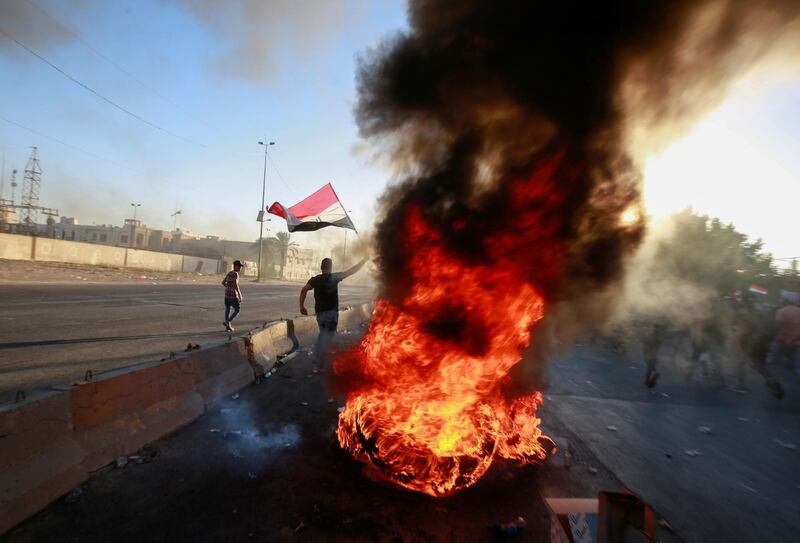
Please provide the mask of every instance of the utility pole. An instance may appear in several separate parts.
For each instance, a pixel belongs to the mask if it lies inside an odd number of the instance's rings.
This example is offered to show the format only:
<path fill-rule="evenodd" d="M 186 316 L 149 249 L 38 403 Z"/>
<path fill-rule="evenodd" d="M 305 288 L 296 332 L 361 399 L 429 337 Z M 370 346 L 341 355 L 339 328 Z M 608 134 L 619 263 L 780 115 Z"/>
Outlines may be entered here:
<path fill-rule="evenodd" d="M 38 216 L 38 203 L 41 185 L 41 169 L 38 156 L 38 149 L 34 145 L 24 172 L 23 188 L 21 201 L 22 211 L 22 222 L 29 228 L 37 222 Z"/>
<path fill-rule="evenodd" d="M 269 146 L 275 145 L 275 142 L 266 142 L 266 138 L 265 141 L 259 141 L 258 143 L 264 146 L 264 163 L 262 183 L 262 194 L 261 207 L 258 216 L 258 220 L 260 224 L 259 246 L 258 269 L 257 282 L 262 281 L 262 265 L 263 243 L 263 226 L 265 219 L 265 194 L 266 172 L 268 152 Z"/>
<path fill-rule="evenodd" d="M 138 207 L 140 207 L 142 203 L 130 203 L 134 210 L 133 220 L 131 223 L 131 231 L 129 243 L 129 247 L 136 247 L 135 239 L 137 223 L 136 225 L 136 219 Z"/>
<path fill-rule="evenodd" d="M 181 210 L 177 210 L 171 215 L 173 218 L 173 232 L 176 231 L 177 227 L 177 217 L 178 215 L 182 215 L 182 211 Z"/>

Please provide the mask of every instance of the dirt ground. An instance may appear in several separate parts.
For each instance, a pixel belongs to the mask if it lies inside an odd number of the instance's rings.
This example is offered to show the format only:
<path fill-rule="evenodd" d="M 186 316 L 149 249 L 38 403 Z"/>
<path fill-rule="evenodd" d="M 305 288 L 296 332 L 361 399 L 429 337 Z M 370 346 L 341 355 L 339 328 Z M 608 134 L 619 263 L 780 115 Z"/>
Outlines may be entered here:
<path fill-rule="evenodd" d="M 487 527 L 525 517 L 528 527 L 512 539 L 519 541 L 548 541 L 549 517 L 542 497 L 596 497 L 598 490 L 619 490 L 620 482 L 544 407 L 542 414 L 546 433 L 571 439 L 571 466 L 565 466 L 563 452 L 544 464 L 520 468 L 508 462 L 497 462 L 478 484 L 453 496 L 437 499 L 377 483 L 365 475 L 364 467 L 339 448 L 334 434 L 338 408 L 344 400 L 331 394 L 326 385 L 328 370 L 316 371 L 310 356 L 301 353 L 269 379 L 209 406 L 205 415 L 184 429 L 158 441 L 140 453 L 145 463 L 130 462 L 123 469 L 112 465 L 97 472 L 81 488 L 81 496 L 71 504 L 62 499 L 0 538 L 3 543 L 41 542 L 208 541 L 439 541 L 450 542 L 493 541 Z M 355 335 L 341 335 L 340 341 L 355 341 Z"/>

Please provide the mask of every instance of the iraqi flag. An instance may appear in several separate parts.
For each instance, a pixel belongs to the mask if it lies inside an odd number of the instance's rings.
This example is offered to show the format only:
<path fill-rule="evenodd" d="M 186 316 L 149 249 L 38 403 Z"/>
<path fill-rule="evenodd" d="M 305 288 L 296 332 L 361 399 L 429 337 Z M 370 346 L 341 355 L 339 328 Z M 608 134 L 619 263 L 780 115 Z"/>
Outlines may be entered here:
<path fill-rule="evenodd" d="M 328 183 L 308 197 L 291 207 L 287 208 L 279 202 L 274 203 L 268 208 L 268 213 L 282 217 L 287 221 L 288 232 L 303 231 L 315 231 L 328 226 L 334 226 L 356 230 L 330 183 Z"/>

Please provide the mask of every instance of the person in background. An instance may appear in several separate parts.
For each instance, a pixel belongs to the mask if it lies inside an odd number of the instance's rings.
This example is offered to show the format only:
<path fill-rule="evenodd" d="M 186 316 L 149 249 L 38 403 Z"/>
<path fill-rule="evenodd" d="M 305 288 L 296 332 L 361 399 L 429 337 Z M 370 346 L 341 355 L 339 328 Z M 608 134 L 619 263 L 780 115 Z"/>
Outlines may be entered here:
<path fill-rule="evenodd" d="M 330 258 L 324 258 L 321 262 L 321 274 L 311 278 L 305 286 L 301 289 L 299 302 L 301 315 L 309 315 L 305 306 L 305 300 L 309 289 L 314 291 L 316 319 L 319 327 L 319 333 L 315 348 L 318 357 L 322 358 L 337 329 L 339 312 L 338 285 L 341 281 L 359 271 L 366 262 L 366 258 L 346 271 L 334 273 L 332 271 L 333 263 Z"/>
<path fill-rule="evenodd" d="M 233 264 L 233 270 L 228 272 L 221 284 L 225 287 L 225 318 L 223 324 L 226 330 L 230 332 L 235 331 L 231 323 L 240 312 L 241 307 L 241 303 L 243 299 L 239 284 L 239 273 L 244 266 L 238 259 Z"/>
<path fill-rule="evenodd" d="M 769 364 L 775 364 L 785 362 L 792 370 L 797 371 L 800 360 L 800 306 L 800 294 L 782 289 L 781 294 L 782 307 L 775 313 L 775 321 L 777 332 L 771 347 L 769 358 Z"/>

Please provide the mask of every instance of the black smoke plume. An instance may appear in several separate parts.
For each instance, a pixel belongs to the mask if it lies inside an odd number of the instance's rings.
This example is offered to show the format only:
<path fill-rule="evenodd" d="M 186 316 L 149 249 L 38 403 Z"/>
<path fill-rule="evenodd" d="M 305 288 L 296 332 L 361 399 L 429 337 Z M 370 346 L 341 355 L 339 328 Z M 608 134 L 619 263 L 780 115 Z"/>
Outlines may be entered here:
<path fill-rule="evenodd" d="M 401 305 L 409 289 L 409 248 L 397 241 L 406 225 L 408 207 L 415 206 L 444 237 L 447 248 L 467 265 L 494 259 L 507 259 L 549 302 L 585 300 L 606 291 L 621 277 L 626 259 L 638 245 L 645 230 L 640 198 L 640 174 L 628 148 L 628 131 L 635 120 L 655 123 L 687 119 L 704 110 L 744 67 L 758 59 L 789 21 L 797 21 L 798 2 L 671 0 L 662 1 L 540 2 L 529 0 L 413 0 L 409 2 L 410 30 L 390 38 L 360 60 L 356 114 L 362 135 L 385 147 L 407 177 L 384 195 L 376 239 L 384 297 Z M 514 236 L 513 254 L 496 254 L 497 240 Z M 532 194 L 521 202 L 514 186 L 524 179 Z M 603 312 L 576 312 L 596 319 Z M 633 220 L 621 220 L 626 211 Z"/>

